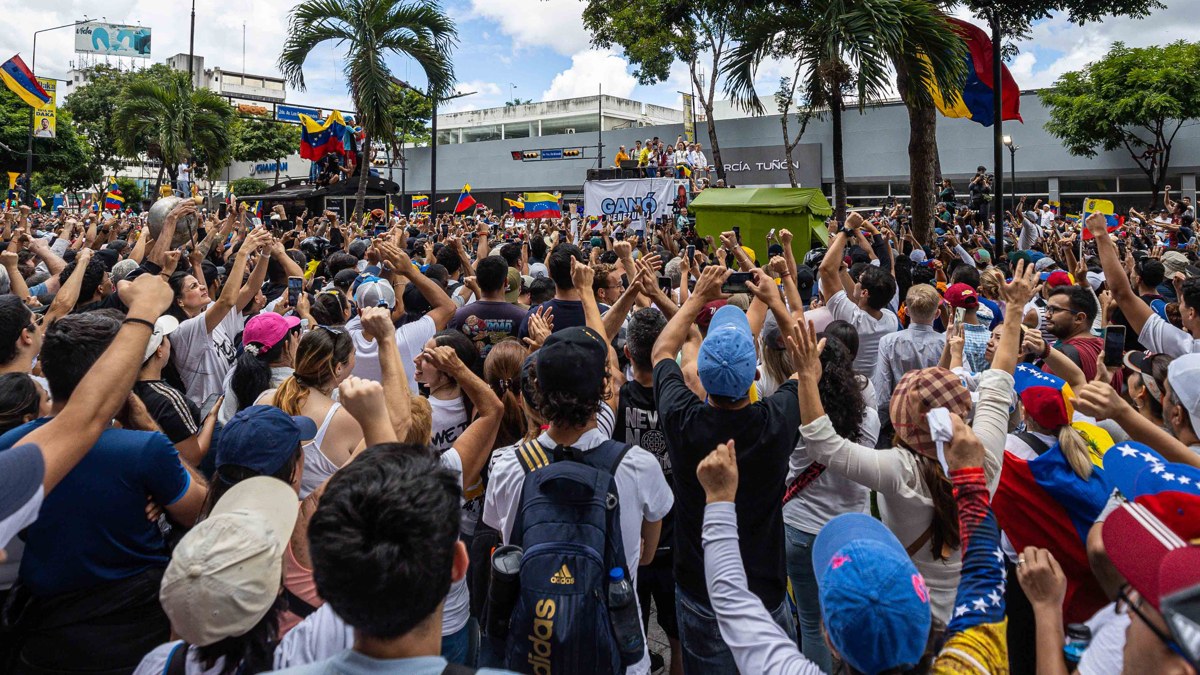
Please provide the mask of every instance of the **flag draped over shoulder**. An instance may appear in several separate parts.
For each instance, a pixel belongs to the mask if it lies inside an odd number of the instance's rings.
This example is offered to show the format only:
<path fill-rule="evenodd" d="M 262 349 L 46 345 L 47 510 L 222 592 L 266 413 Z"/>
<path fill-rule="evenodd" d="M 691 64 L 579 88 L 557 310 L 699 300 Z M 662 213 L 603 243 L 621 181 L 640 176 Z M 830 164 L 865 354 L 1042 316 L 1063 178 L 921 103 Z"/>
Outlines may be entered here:
<path fill-rule="evenodd" d="M 926 82 L 936 106 L 946 117 L 968 119 L 989 127 L 994 123 L 993 93 L 996 85 L 993 78 L 993 63 L 990 37 L 981 28 L 959 19 L 948 17 L 947 19 L 963 39 L 969 49 L 966 58 L 967 76 L 961 96 L 951 105 L 950 98 L 944 95 L 934 82 Z M 1007 66 L 1001 64 L 1002 120 L 1023 121 L 1020 112 L 1020 90 Z"/>
<path fill-rule="evenodd" d="M 524 215 L 526 219 L 541 218 L 559 218 L 563 215 L 558 196 L 550 193 L 531 193 L 524 193 Z"/>
<path fill-rule="evenodd" d="M 18 55 L 14 56 L 0 66 L 0 77 L 6 86 L 26 103 L 35 108 L 43 108 L 51 102 L 51 97 L 37 81 L 34 75 Z"/>
<path fill-rule="evenodd" d="M 476 205 L 476 201 L 470 193 L 470 184 L 465 184 L 462 189 L 458 198 L 455 208 L 455 213 L 461 213 Z"/>
<path fill-rule="evenodd" d="M 304 114 L 298 115 L 301 126 L 301 133 L 300 154 L 302 158 L 314 161 L 318 161 L 328 154 L 333 153 L 341 155 L 345 153 L 343 138 L 347 130 L 346 122 L 339 111 L 333 110 L 323 122 L 319 122 Z"/>

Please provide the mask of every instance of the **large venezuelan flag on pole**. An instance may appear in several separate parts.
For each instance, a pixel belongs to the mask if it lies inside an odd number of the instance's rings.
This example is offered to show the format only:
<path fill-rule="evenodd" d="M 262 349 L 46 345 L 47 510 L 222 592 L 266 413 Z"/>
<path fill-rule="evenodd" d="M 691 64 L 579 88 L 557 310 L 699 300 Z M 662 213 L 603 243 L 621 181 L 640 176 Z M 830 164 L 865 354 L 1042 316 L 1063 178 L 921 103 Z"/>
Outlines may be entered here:
<path fill-rule="evenodd" d="M 524 193 L 524 215 L 525 219 L 542 218 L 561 218 L 562 214 L 561 206 L 558 200 L 558 196 L 550 193 Z"/>
<path fill-rule="evenodd" d="M 35 108 L 41 108 L 51 103 L 51 98 L 39 83 L 19 55 L 15 55 L 0 66 L 0 77 L 8 88 L 16 94 L 26 103 Z"/>
<path fill-rule="evenodd" d="M 968 48 L 966 59 L 967 75 L 961 98 L 953 105 L 949 105 L 936 85 L 930 83 L 930 90 L 936 106 L 946 117 L 970 119 L 986 127 L 994 124 L 993 92 L 996 85 L 993 78 L 993 63 L 990 37 L 979 27 L 956 18 L 946 17 L 964 40 Z M 1009 69 L 1001 64 L 1002 115 L 1004 120 L 1023 121 L 1020 112 L 1020 91 Z"/>
<path fill-rule="evenodd" d="M 301 135 L 300 154 L 302 158 L 314 161 L 318 161 L 331 152 L 341 155 L 345 153 L 343 137 L 347 129 L 346 122 L 339 111 L 333 110 L 324 122 L 319 122 L 304 114 L 298 116 L 301 126 Z"/>

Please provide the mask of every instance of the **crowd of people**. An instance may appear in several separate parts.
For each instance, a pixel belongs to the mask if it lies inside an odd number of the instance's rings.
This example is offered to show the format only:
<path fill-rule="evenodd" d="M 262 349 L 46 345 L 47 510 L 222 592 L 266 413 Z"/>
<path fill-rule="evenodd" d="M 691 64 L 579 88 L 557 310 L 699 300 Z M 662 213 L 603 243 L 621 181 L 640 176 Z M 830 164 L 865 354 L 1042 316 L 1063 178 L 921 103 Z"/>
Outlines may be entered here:
<path fill-rule="evenodd" d="M 3 212 L 0 303 L 0 671 L 43 674 L 480 673 L 1196 673 L 1200 662 L 1200 275 L 1187 200 L 1113 229 L 1102 214 L 1074 224 L 1040 203 L 1009 218 L 1005 258 L 993 258 L 992 231 L 957 209 L 948 184 L 930 242 L 917 241 L 903 208 L 829 222 L 829 241 L 802 245 L 787 228 L 773 232 L 767 250 L 753 250 L 733 231 L 702 237 L 684 219 L 641 228 L 604 219 L 516 220 L 479 206 L 469 216 L 368 213 L 360 221 L 277 208 L 264 223 L 237 207 L 222 219 L 183 199 L 160 224 L 133 214 Z M 648 640 L 652 619 L 667 637 L 669 656 Z"/>

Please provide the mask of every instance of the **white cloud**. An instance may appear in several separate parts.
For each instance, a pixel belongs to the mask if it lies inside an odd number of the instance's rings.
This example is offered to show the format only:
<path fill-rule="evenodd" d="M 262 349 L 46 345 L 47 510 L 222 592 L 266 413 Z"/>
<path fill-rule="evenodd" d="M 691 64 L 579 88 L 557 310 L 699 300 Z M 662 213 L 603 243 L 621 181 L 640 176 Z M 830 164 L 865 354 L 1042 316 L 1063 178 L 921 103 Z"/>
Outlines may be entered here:
<path fill-rule="evenodd" d="M 582 22 L 584 3 L 579 0 L 471 0 L 472 9 L 477 14 L 496 22 L 500 31 L 512 39 L 514 50 L 530 50 L 547 47 L 565 56 L 570 56 L 588 46 L 590 37 Z"/>
<path fill-rule="evenodd" d="M 629 64 L 624 58 L 609 50 L 586 50 L 572 55 L 572 64 L 570 68 L 557 74 L 546 91 L 542 95 L 542 100 L 553 100 L 594 95 L 598 93 L 599 85 L 603 85 L 603 93 L 619 97 L 628 97 L 633 91 L 638 82 L 629 72 Z"/>

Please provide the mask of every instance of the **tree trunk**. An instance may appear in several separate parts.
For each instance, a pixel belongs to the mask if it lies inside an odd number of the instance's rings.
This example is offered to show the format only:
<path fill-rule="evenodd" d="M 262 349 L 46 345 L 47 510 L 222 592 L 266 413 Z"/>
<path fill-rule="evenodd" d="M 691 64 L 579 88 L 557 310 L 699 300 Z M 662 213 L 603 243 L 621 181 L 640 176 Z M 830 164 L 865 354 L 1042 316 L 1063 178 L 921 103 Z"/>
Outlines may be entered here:
<path fill-rule="evenodd" d="M 909 136 L 908 151 L 910 166 L 910 186 L 911 226 L 915 237 L 923 244 L 932 244 L 932 227 L 935 211 L 934 181 L 936 177 L 938 158 L 936 135 L 936 109 L 930 104 L 922 105 L 914 101 L 910 95 L 910 77 L 901 59 L 893 62 L 897 71 L 897 89 L 906 105 L 909 119 Z"/>
<path fill-rule="evenodd" d="M 793 188 L 798 187 L 794 168 L 792 162 L 791 151 L 792 145 L 790 140 L 788 124 L 788 116 L 789 111 L 786 108 L 781 115 L 781 123 L 784 141 L 785 157 L 784 157 L 787 167 L 790 184 Z"/>
<path fill-rule="evenodd" d="M 725 169 L 721 157 L 721 155 L 715 123 L 712 105 L 705 101 L 704 106 L 707 118 L 706 123 L 712 154 L 714 166 L 715 166 L 718 180 L 726 180 Z"/>
<path fill-rule="evenodd" d="M 157 199 L 157 196 L 160 192 L 160 190 L 162 183 L 163 176 L 166 166 L 164 161 L 160 166 L 160 170 L 157 175 L 153 195 L 154 199 L 152 202 Z"/>
<path fill-rule="evenodd" d="M 274 185 L 278 185 L 280 177 L 281 158 L 276 158 L 275 160 L 276 168 L 274 181 Z"/>
<path fill-rule="evenodd" d="M 360 222 L 363 211 L 365 201 L 369 172 L 369 167 L 365 166 L 369 160 L 370 136 L 364 129 L 363 138 L 359 146 L 361 149 L 360 160 L 356 169 L 359 173 L 359 182 L 357 190 L 354 212 L 352 222 L 356 224 Z"/>
<path fill-rule="evenodd" d="M 844 167 L 842 115 L 844 107 L 843 98 L 838 83 L 831 84 L 830 111 L 832 123 L 832 149 L 834 180 L 834 216 L 839 224 L 845 222 L 847 210 L 847 190 Z"/>

